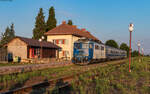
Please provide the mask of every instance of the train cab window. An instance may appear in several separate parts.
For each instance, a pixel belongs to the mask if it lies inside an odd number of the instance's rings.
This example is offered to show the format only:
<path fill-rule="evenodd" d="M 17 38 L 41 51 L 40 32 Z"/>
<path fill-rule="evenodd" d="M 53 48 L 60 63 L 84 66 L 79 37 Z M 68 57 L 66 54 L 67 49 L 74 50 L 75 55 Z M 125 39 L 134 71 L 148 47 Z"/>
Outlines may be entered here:
<path fill-rule="evenodd" d="M 89 44 L 82 44 L 82 48 L 87 49 L 89 48 Z"/>
<path fill-rule="evenodd" d="M 76 49 L 80 49 L 81 47 L 80 48 L 80 43 L 77 43 L 74 45 Z"/>

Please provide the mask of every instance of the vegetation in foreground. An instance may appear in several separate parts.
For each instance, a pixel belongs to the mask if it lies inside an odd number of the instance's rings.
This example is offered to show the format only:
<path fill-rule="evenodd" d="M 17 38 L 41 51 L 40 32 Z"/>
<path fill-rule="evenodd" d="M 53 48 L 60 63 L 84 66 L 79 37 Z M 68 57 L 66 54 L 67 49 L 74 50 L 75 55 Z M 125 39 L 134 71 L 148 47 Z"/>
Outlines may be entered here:
<path fill-rule="evenodd" d="M 34 84 L 52 79 L 56 79 L 64 76 L 74 75 L 78 73 L 82 72 L 92 69 L 96 68 L 94 67 L 96 66 L 90 66 L 92 67 L 88 68 L 88 70 L 86 66 L 81 66 L 73 65 L 71 66 L 67 66 L 56 68 L 51 68 L 40 70 L 36 70 L 29 72 L 24 72 L 22 71 L 21 73 L 17 73 L 2 75 L 0 75 L 0 92 L 2 92 L 6 90 L 12 90 L 18 88 L 20 88 L 24 86 L 28 86 Z"/>
<path fill-rule="evenodd" d="M 38 82 L 50 79 L 56 78 L 60 76 L 63 76 L 65 74 L 74 73 L 74 69 L 70 71 L 67 70 L 69 69 L 73 66 L 64 66 L 66 67 L 56 68 L 51 68 L 42 70 L 38 70 L 29 72 L 25 72 L 12 74 L 1 75 L 0 78 L 0 91 L 3 90 L 12 90 L 16 88 L 21 87 L 27 84 L 29 85 L 30 84 L 34 82 L 34 81 L 38 81 Z"/>
<path fill-rule="evenodd" d="M 73 81 L 72 82 L 71 86 L 59 90 L 57 86 L 54 88 L 42 88 L 37 90 L 37 89 L 32 90 L 32 94 L 45 94 L 43 93 L 54 94 L 131 94 L 135 93 L 136 94 L 140 93 L 145 94 L 149 94 L 150 92 L 150 80 L 149 82 L 150 76 L 150 58 L 144 58 L 143 62 L 139 63 L 137 59 L 134 59 L 134 61 L 131 65 L 132 72 L 130 74 L 128 71 L 128 64 L 126 64 L 119 66 L 112 66 L 109 62 L 109 66 L 93 68 L 91 68 L 90 72 L 88 72 L 75 78 L 77 79 Z M 20 87 L 34 83 L 34 81 L 42 81 L 50 79 L 62 77 L 62 76 L 75 74 L 84 70 L 86 66 L 66 66 L 66 67 L 47 69 L 35 71 L 24 73 L 25 72 L 22 73 L 7 75 L 0 76 L 0 91 L 7 89 L 11 90 Z"/>
<path fill-rule="evenodd" d="M 20 88 L 24 86 L 27 86 L 39 83 L 45 81 L 52 79 L 56 79 L 62 77 L 72 75 L 77 75 L 75 74 L 79 73 L 92 70 L 97 68 L 98 67 L 103 67 L 104 65 L 107 66 L 107 64 L 112 64 L 122 62 L 127 60 L 120 60 L 122 61 L 117 61 L 107 62 L 99 64 L 91 64 L 87 66 L 79 66 L 77 65 L 67 66 L 56 68 L 51 68 L 40 70 L 35 70 L 30 72 L 26 72 L 22 71 L 21 73 L 17 73 L 2 75 L 0 75 L 0 92 L 3 92 L 8 90 L 12 90 L 18 88 Z"/>
<path fill-rule="evenodd" d="M 65 94 L 69 92 L 69 94 L 150 94 L 150 58 L 144 58 L 143 62 L 138 62 L 138 60 L 134 60 L 134 61 L 131 65 L 132 72 L 129 73 L 128 70 L 129 65 L 127 64 L 126 64 L 119 66 L 112 66 L 112 65 L 105 67 L 101 68 L 101 67 L 93 71 L 91 71 L 76 78 L 77 79 L 73 81 L 69 89 L 68 90 L 68 86 L 66 89 L 58 89 L 57 87 L 52 90 L 53 89 L 47 90 L 46 94 L 47 93 L 58 94 Z"/>

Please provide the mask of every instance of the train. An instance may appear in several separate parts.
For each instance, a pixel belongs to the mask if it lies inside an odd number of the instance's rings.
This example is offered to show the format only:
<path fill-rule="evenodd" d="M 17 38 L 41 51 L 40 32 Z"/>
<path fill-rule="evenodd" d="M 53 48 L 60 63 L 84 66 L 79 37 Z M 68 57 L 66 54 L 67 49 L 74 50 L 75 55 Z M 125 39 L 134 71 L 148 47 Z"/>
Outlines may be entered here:
<path fill-rule="evenodd" d="M 102 61 L 115 60 L 119 59 L 123 59 L 127 57 L 127 52 L 124 50 L 123 50 L 116 48 L 108 46 L 98 41 L 94 41 L 89 39 L 80 39 L 74 42 L 73 54 L 73 57 L 72 62 L 75 63 L 93 63 Z"/>

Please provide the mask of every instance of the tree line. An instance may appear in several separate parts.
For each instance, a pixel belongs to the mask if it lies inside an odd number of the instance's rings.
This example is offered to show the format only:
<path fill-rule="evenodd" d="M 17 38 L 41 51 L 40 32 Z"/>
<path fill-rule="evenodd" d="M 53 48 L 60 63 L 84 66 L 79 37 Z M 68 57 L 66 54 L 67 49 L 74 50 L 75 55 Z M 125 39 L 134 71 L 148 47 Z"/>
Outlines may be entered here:
<path fill-rule="evenodd" d="M 1 33 L 1 35 L 0 38 L 1 36 L 0 41 L 0 48 L 5 44 L 6 44 L 15 37 L 15 35 L 14 24 L 13 23 L 9 26 L 11 27 L 7 26 L 4 33 Z"/>
<path fill-rule="evenodd" d="M 33 39 L 37 39 L 37 40 L 41 38 L 43 36 L 44 36 L 46 41 L 46 35 L 45 37 L 44 33 L 47 32 L 52 29 L 56 27 L 57 23 L 57 21 L 55 17 L 55 10 L 53 6 L 51 7 L 50 7 L 49 11 L 49 15 L 47 21 L 45 21 L 45 17 L 44 15 L 43 8 L 40 8 L 38 13 L 35 19 L 36 21 L 35 20 L 35 25 L 33 31 L 32 30 L 33 35 L 32 37 Z M 8 26 L 6 27 L 5 32 L 0 34 L 0 47 L 1 47 L 5 44 L 6 44 L 15 37 L 14 23 L 12 23 L 10 27 Z M 73 24 L 72 20 L 68 20 L 68 25 L 73 25 Z"/>
<path fill-rule="evenodd" d="M 129 57 L 129 46 L 125 43 L 121 43 L 120 47 L 117 42 L 114 40 L 108 40 L 104 43 L 107 45 L 112 47 L 121 49 L 127 51 L 127 57 Z M 138 54 L 139 54 L 137 50 L 134 50 L 134 52 L 133 50 L 131 54 L 133 58 L 134 57 L 138 56 Z"/>
<path fill-rule="evenodd" d="M 51 30 L 56 27 L 57 23 L 57 21 L 55 17 L 55 10 L 53 6 L 51 7 L 50 7 L 49 11 L 49 15 L 47 21 L 45 21 L 45 17 L 43 11 L 42 7 L 41 9 L 40 7 L 39 12 L 37 16 L 36 17 L 35 26 L 33 30 L 33 37 L 31 38 L 36 39 L 38 39 L 42 37 L 43 35 L 44 37 L 44 33 L 49 31 L 50 30 Z M 74 25 L 73 24 L 72 20 L 68 20 L 68 24 L 70 25 Z M 46 35 L 45 38 L 46 40 Z"/>
<path fill-rule="evenodd" d="M 49 31 L 50 30 L 51 30 L 56 27 L 57 23 L 57 20 L 55 16 L 55 10 L 53 6 L 49 8 L 49 13 L 47 21 L 45 21 L 45 17 L 44 15 L 43 8 L 40 8 L 38 13 L 35 19 L 35 24 L 34 28 L 32 32 L 33 32 L 33 36 L 32 37 L 33 39 L 37 39 L 37 40 L 41 38 L 43 36 L 44 36 L 46 41 L 46 35 L 45 37 L 44 33 Z M 14 23 L 13 22 L 9 28 L 7 25 L 7 29 L 6 27 L 5 32 L 1 34 L 0 43 L 0 47 L 1 47 L 5 44 L 6 44 L 15 37 Z M 105 44 L 112 47 L 119 48 L 123 50 L 126 50 L 127 52 L 127 57 L 129 54 L 129 48 L 127 44 L 126 43 L 122 43 L 120 46 L 120 48 L 118 44 L 115 40 L 107 40 Z M 136 50 L 132 52 L 132 56 L 138 56 L 138 50 L 137 52 Z M 73 25 L 73 24 L 72 20 L 68 20 L 68 24 L 67 22 L 68 25 Z"/>

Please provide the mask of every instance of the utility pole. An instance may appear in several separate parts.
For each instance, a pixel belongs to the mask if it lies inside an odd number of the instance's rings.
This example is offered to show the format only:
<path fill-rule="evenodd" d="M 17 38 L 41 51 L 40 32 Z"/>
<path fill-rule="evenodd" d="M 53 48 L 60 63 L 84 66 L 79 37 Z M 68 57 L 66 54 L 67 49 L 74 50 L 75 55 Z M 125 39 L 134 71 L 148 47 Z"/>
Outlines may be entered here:
<path fill-rule="evenodd" d="M 131 46 L 132 34 L 134 27 L 133 29 L 134 25 L 131 23 L 130 23 L 129 27 L 130 37 L 130 41 L 129 39 L 130 44 L 129 53 L 129 72 L 131 72 L 130 66 L 131 64 Z"/>

